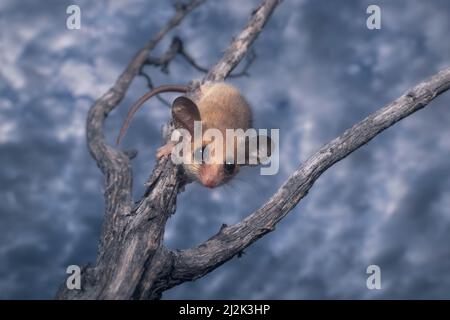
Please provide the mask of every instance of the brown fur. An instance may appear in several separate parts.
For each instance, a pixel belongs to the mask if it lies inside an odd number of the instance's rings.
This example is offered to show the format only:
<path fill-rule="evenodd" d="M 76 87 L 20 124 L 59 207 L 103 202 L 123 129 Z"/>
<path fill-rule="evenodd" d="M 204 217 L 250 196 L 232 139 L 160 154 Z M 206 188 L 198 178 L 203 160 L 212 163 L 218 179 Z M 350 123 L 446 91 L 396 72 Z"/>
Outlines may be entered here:
<path fill-rule="evenodd" d="M 235 129 L 240 128 L 245 130 L 251 127 L 251 122 L 252 116 L 250 107 L 245 99 L 234 86 L 224 83 L 212 84 L 201 86 L 202 98 L 196 103 L 200 112 L 201 118 L 205 129 L 214 128 L 221 130 L 225 137 L 225 129 Z"/>
<path fill-rule="evenodd" d="M 243 129 L 244 131 L 251 127 L 252 120 L 252 116 L 250 107 L 245 99 L 236 88 L 228 84 L 222 83 L 217 83 L 204 85 L 200 88 L 201 92 L 201 97 L 197 104 L 202 122 L 203 132 L 210 128 L 214 128 L 220 130 L 225 140 L 226 134 L 226 129 Z M 199 181 L 205 186 L 213 188 L 226 182 L 239 172 L 239 168 L 236 164 L 235 170 L 230 174 L 224 171 L 224 165 L 222 160 L 225 159 L 225 145 L 223 149 L 224 154 L 220 161 L 215 161 L 211 164 L 187 164 L 183 165 L 187 175 L 192 178 Z M 210 141 L 203 141 L 203 145 L 207 145 Z"/>
<path fill-rule="evenodd" d="M 211 156 L 212 163 L 188 164 L 183 165 L 187 176 L 202 183 L 204 185 L 212 188 L 224 183 L 233 177 L 239 170 L 239 165 L 231 166 L 225 164 L 226 129 L 241 129 L 245 131 L 251 127 L 252 123 L 252 116 L 250 107 L 245 99 L 234 86 L 222 82 L 218 83 L 203 84 L 200 88 L 200 93 L 198 101 L 193 102 L 186 97 L 180 97 L 175 100 L 172 109 L 172 114 L 177 123 L 189 131 L 193 130 L 193 120 L 200 118 L 202 122 L 203 133 L 208 129 L 217 129 L 221 131 L 224 140 L 223 153 L 222 158 L 217 154 Z M 122 126 L 116 143 L 119 144 L 127 129 L 134 115 L 148 99 L 159 93 L 170 92 L 186 92 L 189 87 L 181 85 L 165 85 L 156 88 L 142 96 L 129 110 L 127 117 Z M 167 144 L 158 149 L 157 156 L 158 159 L 170 155 L 175 143 L 170 140 Z M 212 142 L 203 140 L 202 143 L 204 147 Z M 235 158 L 236 160 L 236 142 L 235 144 Z M 190 157 L 193 155 L 184 155 Z M 193 152 L 197 151 L 192 149 Z"/>

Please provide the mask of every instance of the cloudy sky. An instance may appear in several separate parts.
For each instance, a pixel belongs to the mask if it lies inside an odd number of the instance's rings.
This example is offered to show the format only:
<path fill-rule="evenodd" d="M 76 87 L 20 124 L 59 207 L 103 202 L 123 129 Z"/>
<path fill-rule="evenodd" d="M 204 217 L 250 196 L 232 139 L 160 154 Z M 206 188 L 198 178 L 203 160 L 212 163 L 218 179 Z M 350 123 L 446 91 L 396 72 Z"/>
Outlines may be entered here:
<path fill-rule="evenodd" d="M 85 141 L 84 122 L 89 107 L 114 81 L 137 50 L 171 17 L 173 10 L 169 1 L 144 0 L 78 1 L 1 0 L 0 5 L 0 298 L 51 298 L 64 278 L 67 265 L 94 262 L 101 227 L 103 206 L 103 178 L 88 153 Z M 287 299 L 333 298 L 450 298 L 450 92 L 432 101 L 429 107 L 405 119 L 329 170 L 318 180 L 308 195 L 273 232 L 254 244 L 242 258 L 234 259 L 204 278 L 167 291 L 162 298 Z M 222 188 L 211 190 L 192 184 L 179 197 L 178 210 L 168 224 L 165 240 L 169 248 L 186 248 L 199 243 L 217 232 L 222 223 L 235 223 L 259 207 L 303 161 L 322 145 L 353 124 L 399 96 L 421 80 L 450 65 L 450 2 L 445 0 L 420 1 L 404 0 L 377 1 L 285 0 L 276 11 L 254 46 L 258 57 L 250 70 L 250 76 L 231 80 L 246 96 L 253 107 L 256 127 L 280 129 L 280 172 L 274 176 L 260 176 L 257 168 L 243 170 L 235 180 Z M 186 49 L 202 66 L 209 67 L 219 59 L 233 36 L 244 26 L 250 11 L 259 1 L 208 1 L 196 10 L 160 44 L 154 54 L 162 53 L 176 34 L 183 39 Z M 154 99 L 136 118 L 124 141 L 124 148 L 138 148 L 139 156 L 133 161 L 135 200 L 142 195 L 144 182 L 153 168 L 155 151 L 161 144 L 160 128 L 169 118 L 169 109 Z M 144 79 L 136 78 L 119 109 L 108 118 L 105 134 L 112 142 L 130 104 L 147 90 Z M 156 69 L 148 69 L 155 84 L 182 83 L 203 76 L 177 57 L 167 76 Z M 82 30 L 67 30 L 66 9 L 69 4 L 79 4 L 82 16 Z M 368 4 L 379 4 L 382 13 L 381 30 L 367 30 L 366 24 Z M 368 290 L 366 268 L 373 263 L 381 267 L 382 290 Z"/>

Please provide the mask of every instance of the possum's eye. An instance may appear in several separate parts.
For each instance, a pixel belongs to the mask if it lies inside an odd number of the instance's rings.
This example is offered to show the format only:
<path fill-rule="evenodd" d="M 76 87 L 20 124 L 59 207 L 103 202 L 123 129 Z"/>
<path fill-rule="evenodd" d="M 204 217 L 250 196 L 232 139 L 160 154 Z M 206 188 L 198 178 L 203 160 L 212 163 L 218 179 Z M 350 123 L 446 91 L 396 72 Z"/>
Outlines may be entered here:
<path fill-rule="evenodd" d="M 235 163 L 227 162 L 225 162 L 224 165 L 224 170 L 227 175 L 230 175 L 234 173 L 236 167 Z"/>
<path fill-rule="evenodd" d="M 206 151 L 205 153 L 206 145 L 203 146 L 195 150 L 194 154 L 194 158 L 199 162 L 204 163 L 208 156 Z"/>

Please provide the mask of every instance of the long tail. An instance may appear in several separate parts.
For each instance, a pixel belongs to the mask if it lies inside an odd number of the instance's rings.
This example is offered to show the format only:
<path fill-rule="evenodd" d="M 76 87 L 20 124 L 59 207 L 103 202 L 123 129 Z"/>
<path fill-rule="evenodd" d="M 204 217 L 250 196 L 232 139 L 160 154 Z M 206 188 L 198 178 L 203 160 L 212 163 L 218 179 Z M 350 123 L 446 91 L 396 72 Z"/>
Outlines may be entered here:
<path fill-rule="evenodd" d="M 118 136 L 116 140 L 116 145 L 119 145 L 127 130 L 132 119 L 134 115 L 139 109 L 143 104 L 145 102 L 152 97 L 158 94 L 166 92 L 175 92 L 186 93 L 188 90 L 188 86 L 184 85 L 164 85 L 157 87 L 145 94 L 131 107 L 123 124 L 121 128 Z"/>

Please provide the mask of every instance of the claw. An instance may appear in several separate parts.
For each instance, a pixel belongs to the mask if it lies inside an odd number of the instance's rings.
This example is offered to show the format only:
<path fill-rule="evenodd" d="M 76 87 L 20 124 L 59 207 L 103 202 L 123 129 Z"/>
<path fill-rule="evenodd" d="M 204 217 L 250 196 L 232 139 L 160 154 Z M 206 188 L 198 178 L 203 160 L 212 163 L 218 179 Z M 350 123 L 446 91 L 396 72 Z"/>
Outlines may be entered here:
<path fill-rule="evenodd" d="M 156 154 L 157 160 L 159 160 L 164 157 L 170 155 L 172 151 L 174 146 L 173 142 L 169 141 L 171 142 L 168 142 L 163 146 L 158 149 Z"/>

